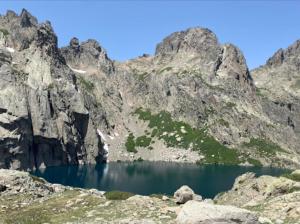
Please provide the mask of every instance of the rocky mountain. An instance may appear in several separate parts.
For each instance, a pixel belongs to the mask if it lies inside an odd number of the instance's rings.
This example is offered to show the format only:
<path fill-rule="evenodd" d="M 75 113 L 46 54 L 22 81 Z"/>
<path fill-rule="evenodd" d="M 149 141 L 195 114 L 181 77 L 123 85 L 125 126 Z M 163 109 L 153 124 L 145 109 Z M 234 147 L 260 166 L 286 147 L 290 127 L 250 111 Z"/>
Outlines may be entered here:
<path fill-rule="evenodd" d="M 6 15 L 0 17 L 0 59 L 0 75 L 1 79 L 0 86 L 0 149 L 0 167 L 22 169 L 55 165 L 97 162 L 103 159 L 104 152 L 100 138 L 97 134 L 95 125 L 87 109 L 83 94 L 79 91 L 74 72 L 68 67 L 65 60 L 57 46 L 57 38 L 49 22 L 39 24 L 36 19 L 24 9 L 19 16 L 10 10 Z"/>
<path fill-rule="evenodd" d="M 114 61 L 109 58 L 104 48 L 95 40 L 80 41 L 75 37 L 71 39 L 68 47 L 57 48 L 57 39 L 49 22 L 41 24 L 24 9 L 19 16 L 10 11 L 0 17 L 0 59 L 1 63 L 0 106 L 0 138 L 1 154 L 0 167 L 27 168 L 74 163 L 96 163 L 107 159 L 111 161 L 124 160 L 157 160 L 186 162 L 255 165 L 266 165 L 290 167 L 297 167 L 300 163 L 300 144 L 298 127 L 299 117 L 299 95 L 293 87 L 297 82 L 296 78 L 299 73 L 299 43 L 276 54 L 266 65 L 250 73 L 242 52 L 233 44 L 221 44 L 214 33 L 207 29 L 197 27 L 171 34 L 157 45 L 155 55 L 145 55 L 123 62 Z M 275 93 L 274 84 L 282 87 Z M 286 87 L 284 80 L 292 86 Z"/>

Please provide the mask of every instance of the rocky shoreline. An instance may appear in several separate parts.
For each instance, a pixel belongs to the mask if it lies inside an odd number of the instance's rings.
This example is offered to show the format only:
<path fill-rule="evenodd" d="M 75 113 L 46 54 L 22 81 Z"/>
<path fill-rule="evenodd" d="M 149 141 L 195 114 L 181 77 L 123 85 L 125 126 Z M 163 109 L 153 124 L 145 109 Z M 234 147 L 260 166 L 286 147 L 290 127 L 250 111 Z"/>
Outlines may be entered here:
<path fill-rule="evenodd" d="M 0 223 L 101 223 L 139 224 L 172 223 L 177 224 L 228 223 L 232 224 L 236 223 L 263 224 L 300 223 L 300 177 L 299 170 L 283 177 L 262 176 L 257 178 L 253 173 L 247 173 L 237 178 L 231 190 L 218 195 L 213 199 L 203 199 L 200 195 L 196 195 L 188 186 L 183 186 L 175 192 L 174 196 L 158 195 L 142 196 L 124 192 L 105 192 L 94 189 L 83 189 L 48 183 L 44 179 L 33 176 L 26 172 L 12 170 L 0 169 Z"/>

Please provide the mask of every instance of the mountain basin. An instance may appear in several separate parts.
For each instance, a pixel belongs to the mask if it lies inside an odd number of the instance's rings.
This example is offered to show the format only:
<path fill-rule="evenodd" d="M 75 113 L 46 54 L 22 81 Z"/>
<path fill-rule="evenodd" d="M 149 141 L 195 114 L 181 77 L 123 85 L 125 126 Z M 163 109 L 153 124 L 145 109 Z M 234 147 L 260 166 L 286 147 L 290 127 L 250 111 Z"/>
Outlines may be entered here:
<path fill-rule="evenodd" d="M 143 195 L 160 194 L 172 195 L 181 185 L 189 185 L 196 193 L 201 195 L 206 198 L 212 198 L 218 193 L 229 190 L 232 186 L 236 177 L 246 172 L 254 172 L 258 176 L 265 175 L 280 176 L 289 170 L 269 167 L 250 167 L 236 166 L 214 165 L 204 165 L 200 166 L 195 164 L 186 163 L 164 162 L 158 162 L 142 161 L 140 162 L 110 162 L 105 164 L 70 166 L 62 166 L 50 167 L 33 171 L 32 174 L 43 178 L 52 183 L 57 183 L 74 187 L 87 188 L 95 188 L 102 191 L 110 191 L 114 190 L 130 192 Z"/>

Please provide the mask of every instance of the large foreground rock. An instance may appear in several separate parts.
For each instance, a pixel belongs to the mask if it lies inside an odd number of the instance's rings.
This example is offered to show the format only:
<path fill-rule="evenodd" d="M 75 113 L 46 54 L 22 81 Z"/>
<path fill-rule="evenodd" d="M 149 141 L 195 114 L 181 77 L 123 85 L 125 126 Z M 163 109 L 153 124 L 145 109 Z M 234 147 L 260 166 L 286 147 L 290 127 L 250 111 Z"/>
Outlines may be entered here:
<path fill-rule="evenodd" d="M 182 208 L 177 217 L 177 223 L 180 224 L 233 224 L 237 223 L 250 224 L 259 224 L 257 215 L 247 210 L 231 206 L 214 205 L 202 202 L 192 201 L 188 201 Z"/>
<path fill-rule="evenodd" d="M 203 198 L 199 195 L 196 195 L 192 189 L 188 186 L 186 185 L 184 185 L 178 189 L 174 194 L 175 202 L 179 204 L 183 204 L 190 200 L 194 200 L 201 201 L 202 199 Z"/>
<path fill-rule="evenodd" d="M 281 223 L 277 221 L 279 220 L 285 223 L 299 223 L 300 217 L 300 182 L 293 180 L 295 176 L 291 174 L 286 177 L 279 177 L 265 176 L 255 177 L 254 173 L 247 173 L 237 178 L 232 189 L 225 193 L 218 195 L 215 199 L 216 203 L 226 205 L 232 205 L 248 209 L 258 213 L 261 217 L 267 217 L 275 223 Z"/>

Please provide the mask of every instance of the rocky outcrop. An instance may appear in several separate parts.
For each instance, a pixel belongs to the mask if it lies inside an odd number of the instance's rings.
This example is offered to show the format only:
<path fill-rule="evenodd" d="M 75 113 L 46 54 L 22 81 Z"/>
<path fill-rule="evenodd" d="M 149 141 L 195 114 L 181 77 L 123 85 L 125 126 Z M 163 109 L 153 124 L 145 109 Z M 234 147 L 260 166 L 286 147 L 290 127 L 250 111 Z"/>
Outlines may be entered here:
<path fill-rule="evenodd" d="M 19 16 L 12 12 L 0 17 L 0 25 L 8 33 L 1 36 L 0 55 L 0 76 L 1 80 L 0 89 L 0 123 L 0 168 L 30 169 L 48 166 L 67 164 L 94 163 L 101 161 L 103 152 L 100 138 L 97 134 L 95 125 L 92 121 L 82 94 L 78 90 L 75 74 L 67 66 L 57 46 L 57 38 L 49 22 L 39 24 L 36 19 L 25 10 Z"/>
<path fill-rule="evenodd" d="M 297 212 L 297 203 L 299 206 L 299 199 L 295 191 L 291 196 L 295 197 L 293 202 L 289 194 L 281 193 L 281 196 L 286 195 L 285 200 L 271 200 L 273 207 L 264 207 L 265 203 L 258 206 L 263 210 L 258 210 L 253 207 L 250 212 L 248 209 L 235 207 L 231 205 L 221 205 L 215 204 L 207 199 L 202 202 L 191 200 L 182 205 L 176 204 L 174 198 L 165 196 L 161 198 L 148 196 L 136 195 L 124 198 L 112 197 L 113 192 L 104 192 L 93 189 L 83 189 L 64 186 L 57 184 L 51 184 L 39 177 L 33 176 L 28 173 L 12 170 L 0 169 L 0 220 L 4 222 L 17 223 L 22 223 L 28 221 L 36 223 L 40 222 L 61 223 L 104 223 L 108 224 L 117 223 L 145 223 L 168 224 L 220 223 L 229 224 L 240 223 L 259 224 L 272 223 L 296 223 L 300 216 Z M 239 181 L 251 178 L 249 173 L 237 179 Z M 239 189 L 233 196 L 237 198 L 243 197 Z M 285 220 L 282 214 L 284 210 L 288 215 Z M 280 203 L 287 203 L 282 208 L 278 207 Z M 106 199 L 107 193 L 110 193 L 110 200 Z M 214 201 L 221 203 L 218 199 Z M 281 219 L 276 218 L 281 215 Z M 268 200 L 264 202 L 268 204 Z"/>
<path fill-rule="evenodd" d="M 178 224 L 215 224 L 219 223 L 226 224 L 236 224 L 240 223 L 249 224 L 259 224 L 258 217 L 256 214 L 244 209 L 236 208 L 238 207 L 207 204 L 208 203 L 193 201 L 189 201 L 185 204 L 184 204 L 178 215 L 176 220 Z"/>
<path fill-rule="evenodd" d="M 174 198 L 176 203 L 181 204 L 187 203 L 186 202 L 191 200 L 202 201 L 202 197 L 199 195 L 195 194 L 193 190 L 189 187 L 186 185 L 182 185 L 174 194 Z"/>
<path fill-rule="evenodd" d="M 68 63 L 72 68 L 76 68 L 78 70 L 85 71 L 91 73 L 96 73 L 100 71 L 109 75 L 114 69 L 112 62 L 108 57 L 106 52 L 99 44 L 96 40 L 90 39 L 84 42 L 80 43 L 78 39 L 75 37 L 70 40 L 70 45 L 61 49 L 62 54 L 65 58 Z"/>
<path fill-rule="evenodd" d="M 270 222 L 281 223 L 296 223 L 299 219 L 299 214 L 300 183 L 295 174 L 297 171 L 283 177 L 262 176 L 257 178 L 254 173 L 247 173 L 237 178 L 231 190 L 223 193 L 216 196 L 215 201 L 219 204 L 228 205 L 232 205 L 248 209 L 257 212 L 260 216 L 268 218 Z"/>
<path fill-rule="evenodd" d="M 184 204 L 178 205 L 175 198 L 169 197 L 148 196 L 134 195 L 124 192 L 104 192 L 93 189 L 83 189 L 64 186 L 57 184 L 51 184 L 41 178 L 33 176 L 28 173 L 14 170 L 0 169 L 0 220 L 4 222 L 17 223 L 22 223 L 28 220 L 35 223 L 39 222 L 68 223 L 128 223 L 187 224 L 214 223 L 231 224 L 238 223 L 259 224 L 299 223 L 300 188 L 296 188 L 295 183 L 300 183 L 287 178 L 264 176 L 257 178 L 251 173 L 247 173 L 237 178 L 232 189 L 217 196 L 214 200 L 206 199 L 202 201 L 190 200 Z M 110 200 L 106 197 L 110 193 Z M 128 197 L 121 196 L 128 195 Z"/>

